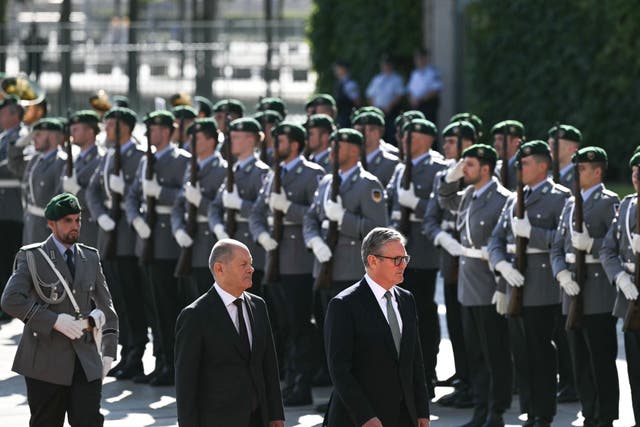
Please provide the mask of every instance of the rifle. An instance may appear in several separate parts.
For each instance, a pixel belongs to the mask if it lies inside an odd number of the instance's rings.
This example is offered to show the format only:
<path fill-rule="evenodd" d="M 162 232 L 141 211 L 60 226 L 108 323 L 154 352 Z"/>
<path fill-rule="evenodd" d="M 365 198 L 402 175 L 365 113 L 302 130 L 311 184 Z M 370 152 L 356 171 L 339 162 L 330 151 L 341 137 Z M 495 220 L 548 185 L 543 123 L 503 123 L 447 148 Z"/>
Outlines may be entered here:
<path fill-rule="evenodd" d="M 175 277 L 187 276 L 191 275 L 193 249 L 193 245 L 191 246 L 182 248 L 174 273 Z M 196 153 L 196 140 L 195 135 L 192 135 L 190 144 L 192 155 L 190 161 L 190 172 L 189 181 L 192 187 L 196 187 L 198 179 L 198 161 Z M 195 238 L 197 231 L 197 219 L 198 207 L 188 202 L 187 210 L 186 231 L 193 240 Z"/>
<path fill-rule="evenodd" d="M 260 118 L 260 123 L 265 133 L 265 135 L 261 142 L 259 159 L 263 162 L 267 164 L 268 164 L 267 148 L 267 139 L 269 136 L 266 132 L 266 118 L 264 114 L 264 112 Z M 261 101 L 262 97 L 260 97 Z M 275 155 L 274 153 L 274 157 L 275 159 Z"/>
<path fill-rule="evenodd" d="M 503 186 L 509 188 L 508 178 L 509 180 L 508 161 L 507 141 L 508 139 L 508 126 L 505 124 L 503 128 L 503 141 L 501 153 L 502 163 L 500 172 L 501 180 Z"/>
<path fill-rule="evenodd" d="M 332 176 L 330 200 L 337 203 L 337 198 L 339 194 L 341 179 L 339 172 L 339 140 L 334 141 L 333 151 Z M 316 289 L 327 288 L 331 285 L 333 278 L 333 265 L 334 255 L 329 260 L 321 265 L 319 273 L 315 280 L 314 287 Z M 338 223 L 330 220 L 327 235 L 327 244 L 333 253 L 337 245 L 339 236 Z"/>
<path fill-rule="evenodd" d="M 74 168 L 73 164 L 72 145 L 70 131 L 71 122 L 70 124 L 71 112 L 69 108 L 67 111 L 67 122 L 65 128 L 65 151 L 67 156 L 66 161 L 66 168 L 65 175 L 70 178 L 73 174 L 73 168 Z"/>
<path fill-rule="evenodd" d="M 363 168 L 363 169 L 368 170 L 367 163 L 366 142 L 366 138 L 365 133 L 366 135 L 366 130 L 367 129 L 363 128 L 363 139 L 364 143 L 361 147 L 360 154 L 360 162 Z"/>
<path fill-rule="evenodd" d="M 571 298 L 566 324 L 566 329 L 571 330 L 581 328 L 584 312 L 584 287 L 586 280 L 586 276 L 585 251 L 575 249 L 575 280 L 578 284 L 580 289 L 579 293 Z M 576 160 L 574 168 L 575 179 L 574 184 L 574 213 L 573 211 L 574 230 L 580 234 L 583 230 L 584 213 L 583 210 L 583 199 L 581 193 L 579 164 Z"/>
<path fill-rule="evenodd" d="M 229 104 L 227 103 L 225 107 L 226 114 L 225 119 L 225 138 L 224 145 L 227 162 L 226 177 L 226 190 L 229 192 L 233 192 L 235 181 L 232 158 L 230 134 L 229 130 L 230 122 L 230 117 L 228 108 Z M 226 221 L 225 225 L 227 234 L 231 237 L 233 237 L 237 229 L 236 214 L 237 211 L 234 209 L 226 208 Z"/>
<path fill-rule="evenodd" d="M 556 124 L 553 138 L 554 142 L 553 149 L 553 161 L 552 165 L 553 177 L 554 182 L 558 183 L 560 182 L 559 159 L 559 140 L 560 126 L 560 122 L 556 122 Z M 580 189 L 578 185 L 578 192 L 580 192 Z"/>
<path fill-rule="evenodd" d="M 279 266 L 280 260 L 279 246 L 269 252 L 267 259 L 268 261 L 265 267 L 265 278 L 264 282 L 268 284 L 273 283 L 277 283 L 280 279 L 280 271 Z M 274 172 L 271 193 L 281 193 L 283 189 L 281 179 L 281 171 L 278 136 L 274 140 Z M 272 238 L 279 243 L 282 239 L 284 224 L 284 213 L 279 210 L 273 210 L 273 223 Z"/>
<path fill-rule="evenodd" d="M 522 287 L 513 287 L 511 292 L 507 310 L 507 314 L 511 316 L 519 316 L 522 310 L 524 289 Z M 522 165 L 519 160 L 517 171 L 517 193 L 516 210 L 515 214 L 518 219 L 523 219 L 525 215 L 524 198 L 524 185 L 522 181 Z M 524 275 L 526 268 L 526 251 L 528 239 L 523 237 L 516 237 L 516 267 L 519 272 Z M 502 164 L 506 167 L 506 162 Z"/>
<path fill-rule="evenodd" d="M 411 184 L 413 163 L 412 162 L 411 153 L 412 135 L 411 126 L 408 126 L 407 133 L 406 151 L 404 154 L 404 170 L 401 179 L 401 185 L 403 190 L 409 190 Z M 410 217 L 412 211 L 409 207 L 401 207 L 401 214 L 399 226 L 399 230 L 407 239 L 411 230 Z M 408 121 L 410 124 L 410 119 Z"/>
<path fill-rule="evenodd" d="M 625 331 L 635 332 L 640 331 L 640 305 L 638 299 L 631 301 L 629 301 L 627 311 L 624 318 L 623 329 Z M 637 289 L 640 282 L 640 253 L 636 253 L 635 258 L 634 283 Z M 640 228 L 640 206 L 636 204 L 636 233 Z M 636 193 L 636 203 L 640 200 L 640 194 Z"/>
<path fill-rule="evenodd" d="M 452 255 L 451 260 L 451 280 L 457 282 L 458 275 L 459 271 L 459 257 L 453 257 Z M 461 133 L 459 128 L 456 133 L 457 141 L 457 152 L 455 160 L 458 161 L 462 158 L 462 142 Z M 457 227 L 454 227 L 451 233 L 454 238 L 458 241 L 460 236 Z M 461 190 L 464 188 L 464 178 L 460 178 L 458 186 L 458 189 Z M 458 218 L 456 213 L 455 215 L 456 223 Z"/>
<path fill-rule="evenodd" d="M 179 118 L 179 125 L 178 130 L 179 134 L 178 139 L 178 148 L 183 148 L 184 142 L 183 131 L 184 133 L 184 117 Z M 192 151 L 192 152 L 195 156 L 195 152 Z"/>
<path fill-rule="evenodd" d="M 154 257 L 154 246 L 153 231 L 157 221 L 156 204 L 157 200 L 155 197 L 147 196 L 146 199 L 146 222 L 151 230 L 151 234 L 143 243 L 142 255 L 140 260 L 143 265 L 151 262 Z M 152 180 L 154 176 L 155 157 L 152 151 L 152 147 L 150 139 L 150 133 L 148 127 L 146 134 L 147 140 L 146 161 L 145 180 Z"/>
<path fill-rule="evenodd" d="M 116 192 L 111 191 L 111 206 L 109 215 L 115 224 L 115 228 L 107 233 L 107 236 L 105 252 L 105 259 L 111 260 L 116 256 L 117 248 L 118 224 L 122 214 L 121 209 L 122 195 Z M 114 113 L 115 117 L 115 139 L 113 161 L 112 174 L 119 176 L 122 168 L 122 162 L 120 140 L 120 112 L 117 111 Z M 108 187 L 108 182 L 106 184 Z"/>

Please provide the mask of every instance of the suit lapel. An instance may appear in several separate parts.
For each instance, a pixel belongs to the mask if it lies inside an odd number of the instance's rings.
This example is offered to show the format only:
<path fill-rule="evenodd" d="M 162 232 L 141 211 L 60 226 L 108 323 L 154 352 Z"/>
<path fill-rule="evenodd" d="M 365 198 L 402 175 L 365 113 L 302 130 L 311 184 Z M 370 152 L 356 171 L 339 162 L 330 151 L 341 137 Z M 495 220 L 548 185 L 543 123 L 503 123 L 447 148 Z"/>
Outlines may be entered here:
<path fill-rule="evenodd" d="M 256 306 L 254 301 L 247 292 L 244 292 L 244 296 L 249 317 L 250 325 L 251 329 L 250 333 L 251 345 L 250 344 L 251 353 L 253 353 L 257 346 L 258 339 L 261 335 L 255 321 Z"/>
<path fill-rule="evenodd" d="M 398 306 L 403 325 L 402 330 L 400 349 L 400 358 L 407 355 L 406 347 L 409 342 L 409 337 L 411 334 L 410 330 L 411 326 L 415 321 L 415 319 L 412 315 L 411 311 L 409 310 L 410 306 L 407 296 L 398 291 L 395 291 L 396 297 L 398 301 Z"/>
<path fill-rule="evenodd" d="M 363 303 L 366 307 L 366 312 L 371 313 L 376 313 L 372 315 L 376 320 L 378 324 L 375 328 L 383 331 L 384 339 L 386 345 L 389 351 L 394 355 L 397 361 L 398 356 L 391 332 L 389 324 L 383 313 L 377 300 L 367 281 L 363 278 L 360 283 L 359 288 L 363 296 Z"/>
<path fill-rule="evenodd" d="M 217 291 L 213 286 L 209 291 L 214 308 L 213 312 L 217 318 L 214 324 L 220 326 L 219 330 L 223 332 L 234 345 L 241 356 L 246 359 L 248 357 L 242 349 L 240 338 L 235 325 L 231 318 L 225 305 Z"/>

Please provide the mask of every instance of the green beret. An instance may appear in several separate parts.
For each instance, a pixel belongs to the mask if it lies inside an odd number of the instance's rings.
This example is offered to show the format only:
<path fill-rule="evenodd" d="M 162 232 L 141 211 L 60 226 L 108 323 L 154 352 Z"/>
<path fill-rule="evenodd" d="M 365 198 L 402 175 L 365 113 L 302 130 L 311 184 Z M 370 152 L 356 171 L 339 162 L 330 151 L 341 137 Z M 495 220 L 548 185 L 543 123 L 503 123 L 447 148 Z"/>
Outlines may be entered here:
<path fill-rule="evenodd" d="M 593 146 L 584 147 L 574 153 L 572 157 L 572 162 L 576 163 L 608 162 L 608 158 L 607 154 L 605 150 L 599 147 Z"/>
<path fill-rule="evenodd" d="M 174 125 L 175 116 L 169 111 L 165 110 L 157 110 L 148 114 L 144 119 L 144 123 L 147 127 L 153 125 L 158 125 L 167 127 L 173 129 Z"/>
<path fill-rule="evenodd" d="M 194 134 L 197 132 L 205 132 L 211 135 L 216 135 L 218 128 L 216 121 L 213 118 L 207 117 L 205 118 L 198 118 L 188 126 L 187 131 L 188 134 Z"/>
<path fill-rule="evenodd" d="M 345 142 L 361 146 L 363 145 L 364 139 L 362 133 L 354 129 L 350 128 L 342 128 L 332 133 L 331 140 L 341 142 Z"/>
<path fill-rule="evenodd" d="M 528 156 L 533 155 L 541 155 L 546 156 L 550 158 L 551 154 L 550 148 L 547 142 L 540 140 L 532 140 L 520 146 L 516 155 L 516 159 L 519 160 Z"/>
<path fill-rule="evenodd" d="M 359 114 L 352 119 L 352 124 L 356 125 L 371 125 L 383 127 L 385 126 L 385 122 L 383 117 L 375 112 L 370 111 L 368 112 L 363 112 Z"/>
<path fill-rule="evenodd" d="M 285 104 L 281 98 L 275 97 L 264 97 L 257 103 L 256 108 L 259 111 L 273 110 L 278 112 L 283 119 L 287 113 Z"/>
<path fill-rule="evenodd" d="M 280 135 L 286 135 L 293 140 L 304 144 L 307 134 L 305 129 L 301 126 L 297 124 L 289 122 L 282 122 L 272 130 L 272 134 L 275 138 Z"/>
<path fill-rule="evenodd" d="M 472 140 L 475 141 L 476 137 L 476 132 L 475 128 L 472 123 L 462 120 L 460 121 L 452 122 L 446 126 L 442 133 L 442 137 L 457 137 L 459 134 L 461 138 Z"/>
<path fill-rule="evenodd" d="M 230 124 L 230 131 L 237 131 L 257 133 L 261 132 L 263 129 L 259 122 L 254 119 L 255 118 L 246 117 L 244 118 L 240 118 L 233 120 Z"/>
<path fill-rule="evenodd" d="M 335 99 L 330 94 L 323 93 L 313 95 L 305 105 L 305 110 L 313 106 L 318 106 L 323 105 L 330 106 L 335 108 L 336 104 Z"/>
<path fill-rule="evenodd" d="M 121 95 L 114 95 L 112 98 L 113 102 L 113 106 L 114 105 L 118 107 L 129 107 L 129 102 L 128 97 Z"/>
<path fill-rule="evenodd" d="M 512 136 L 522 138 L 525 136 L 525 129 L 524 125 L 520 122 L 515 120 L 505 120 L 494 125 L 491 130 L 492 135 L 507 133 Z"/>
<path fill-rule="evenodd" d="M 629 162 L 629 166 L 630 168 L 634 166 L 640 166 L 640 152 L 635 152 L 632 156 Z"/>
<path fill-rule="evenodd" d="M 51 131 L 64 132 L 64 125 L 59 119 L 55 118 L 43 118 L 34 124 L 33 130 L 46 130 Z"/>
<path fill-rule="evenodd" d="M 244 104 L 240 101 L 236 99 L 223 99 L 214 104 L 213 109 L 213 113 L 224 112 L 233 113 L 239 116 L 243 116 L 245 109 Z"/>
<path fill-rule="evenodd" d="M 314 128 L 322 128 L 332 133 L 335 129 L 334 121 L 329 115 L 325 114 L 315 114 L 310 116 L 305 124 L 307 129 Z"/>
<path fill-rule="evenodd" d="M 95 126 L 99 123 L 100 119 L 97 113 L 93 110 L 80 110 L 75 112 L 70 116 L 69 120 L 71 124 L 83 123 L 91 126 Z"/>
<path fill-rule="evenodd" d="M 46 219 L 56 221 L 70 214 L 79 214 L 81 211 L 81 207 L 78 199 L 75 195 L 68 193 L 62 193 L 53 197 L 46 206 L 44 211 Z"/>
<path fill-rule="evenodd" d="M 5 98 L 0 101 L 0 109 L 10 105 L 16 105 L 21 108 L 23 107 L 19 104 L 20 98 L 14 95 L 7 95 Z"/>
<path fill-rule="evenodd" d="M 262 124 L 276 124 L 276 125 L 282 121 L 283 117 L 279 111 L 267 109 L 268 110 L 259 111 L 252 117 Z"/>
<path fill-rule="evenodd" d="M 582 135 L 579 129 L 573 126 L 564 124 L 560 124 L 560 128 L 557 134 L 559 139 L 563 139 L 573 141 L 579 143 L 582 141 Z M 548 131 L 548 138 L 556 138 L 556 126 L 552 126 Z"/>
<path fill-rule="evenodd" d="M 432 122 L 426 119 L 415 118 L 410 121 L 404 124 L 402 129 L 403 133 L 409 131 L 413 133 L 419 133 L 436 137 L 438 132 L 436 125 Z"/>
<path fill-rule="evenodd" d="M 193 119 L 197 117 L 198 113 L 193 107 L 186 105 L 180 105 L 172 108 L 171 113 L 174 115 L 175 119 Z"/>
<path fill-rule="evenodd" d="M 205 97 L 198 95 L 194 97 L 194 102 L 197 103 L 199 113 L 204 113 L 205 117 L 209 117 L 212 115 L 213 111 L 213 104 L 210 100 Z"/>
<path fill-rule="evenodd" d="M 462 157 L 471 157 L 487 161 L 494 165 L 497 163 L 498 155 L 497 151 L 493 147 L 489 145 L 483 144 L 474 144 L 469 147 L 462 152 Z"/>
<path fill-rule="evenodd" d="M 483 127 L 483 123 L 482 119 L 478 116 L 472 113 L 466 112 L 462 112 L 464 113 L 459 113 L 452 116 L 449 121 L 450 123 L 453 122 L 463 120 L 470 122 L 474 127 L 476 131 L 480 131 Z"/>
<path fill-rule="evenodd" d="M 132 129 L 134 128 L 137 120 L 137 116 L 134 111 L 126 107 L 114 107 L 105 114 L 104 119 L 118 119 L 126 124 Z"/>
<path fill-rule="evenodd" d="M 396 128 L 401 127 L 399 126 L 404 126 L 403 122 L 406 120 L 410 120 L 418 118 L 421 119 L 426 119 L 425 114 L 418 110 L 410 110 L 398 115 L 395 119 L 394 124 Z"/>
<path fill-rule="evenodd" d="M 384 113 L 380 108 L 373 106 L 365 106 L 357 109 L 353 111 L 350 115 L 350 121 L 353 122 L 354 118 L 364 113 L 374 113 L 384 118 Z"/>

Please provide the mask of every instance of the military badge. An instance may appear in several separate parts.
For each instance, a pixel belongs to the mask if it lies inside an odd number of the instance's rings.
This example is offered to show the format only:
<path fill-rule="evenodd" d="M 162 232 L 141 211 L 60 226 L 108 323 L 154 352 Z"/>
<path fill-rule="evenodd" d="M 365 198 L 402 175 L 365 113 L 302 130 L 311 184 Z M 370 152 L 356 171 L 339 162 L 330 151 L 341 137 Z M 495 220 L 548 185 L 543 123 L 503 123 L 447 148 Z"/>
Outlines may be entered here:
<path fill-rule="evenodd" d="M 373 202 L 377 203 L 381 202 L 383 198 L 383 195 L 382 190 L 377 189 L 373 189 L 371 194 Z"/>

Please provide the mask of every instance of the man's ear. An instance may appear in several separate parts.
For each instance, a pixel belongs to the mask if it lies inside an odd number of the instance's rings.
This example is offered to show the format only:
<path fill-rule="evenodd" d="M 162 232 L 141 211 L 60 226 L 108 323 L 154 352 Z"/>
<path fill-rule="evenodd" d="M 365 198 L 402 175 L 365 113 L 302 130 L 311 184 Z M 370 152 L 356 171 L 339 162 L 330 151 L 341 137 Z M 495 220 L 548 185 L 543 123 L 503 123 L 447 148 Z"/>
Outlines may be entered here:
<path fill-rule="evenodd" d="M 54 232 L 55 222 L 56 221 L 51 220 L 47 220 L 47 225 L 49 229 L 50 229 L 52 233 Z"/>

